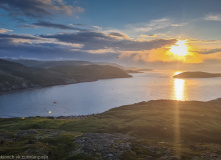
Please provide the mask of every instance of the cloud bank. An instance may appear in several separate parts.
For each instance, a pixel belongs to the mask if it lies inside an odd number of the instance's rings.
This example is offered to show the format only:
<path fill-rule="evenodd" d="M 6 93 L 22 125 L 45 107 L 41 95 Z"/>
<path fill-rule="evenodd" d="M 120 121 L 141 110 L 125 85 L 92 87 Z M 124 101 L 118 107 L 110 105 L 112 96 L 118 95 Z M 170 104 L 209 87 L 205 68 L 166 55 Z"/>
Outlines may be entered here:
<path fill-rule="evenodd" d="M 148 50 L 160 48 L 164 46 L 168 46 L 175 43 L 177 39 L 158 39 L 146 41 L 131 40 L 128 36 L 122 33 L 114 32 L 106 33 L 98 31 L 81 31 L 77 30 L 79 31 L 74 32 L 35 36 L 27 34 L 8 34 L 4 33 L 0 34 L 0 57 L 44 57 L 57 58 L 59 57 L 76 59 L 77 58 L 88 60 L 96 58 L 102 60 L 115 59 L 125 51 L 131 51 L 138 52 L 142 50 Z"/>
<path fill-rule="evenodd" d="M 107 34 L 100 32 L 88 31 L 83 32 L 67 33 L 63 33 L 48 35 L 41 35 L 42 38 L 53 38 L 57 40 L 62 42 L 75 43 L 79 43 L 84 45 L 85 46 L 81 49 L 88 50 L 94 50 L 101 49 L 112 48 L 119 51 L 136 51 L 153 49 L 162 47 L 162 46 L 174 44 L 176 41 L 176 39 L 171 39 L 167 40 L 163 39 L 157 39 L 150 41 L 141 41 L 125 39 L 119 39 L 115 37 L 113 37 L 113 33 L 109 34 Z M 119 33 L 114 33 L 115 36 L 120 37 L 124 37 L 123 34 Z"/>

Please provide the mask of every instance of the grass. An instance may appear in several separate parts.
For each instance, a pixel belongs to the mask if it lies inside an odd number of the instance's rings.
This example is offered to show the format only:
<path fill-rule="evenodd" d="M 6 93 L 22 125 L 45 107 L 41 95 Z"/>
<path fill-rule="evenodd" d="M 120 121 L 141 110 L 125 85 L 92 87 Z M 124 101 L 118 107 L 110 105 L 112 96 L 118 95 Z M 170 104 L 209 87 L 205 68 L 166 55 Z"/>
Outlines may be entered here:
<path fill-rule="evenodd" d="M 131 135 L 143 140 L 141 142 L 133 142 L 132 152 L 123 153 L 122 159 L 132 159 L 128 157 L 141 158 L 150 155 L 156 158 L 161 155 L 151 155 L 156 153 L 150 153 L 144 148 L 157 142 L 158 149 L 162 145 L 168 147 L 174 151 L 179 150 L 184 159 L 190 157 L 201 154 L 209 150 L 213 150 L 215 145 L 216 148 L 220 148 L 221 140 L 221 115 L 220 117 L 221 107 L 219 103 L 215 101 L 205 102 L 199 102 L 195 101 L 187 102 L 163 100 L 156 101 L 143 102 L 135 104 L 123 106 L 115 108 L 101 114 L 83 119 L 51 119 L 44 117 L 32 117 L 23 119 L 19 118 L 0 118 L 0 138 L 5 136 L 16 139 L 13 142 L 7 141 L 0 145 L 0 154 L 19 154 L 28 152 L 41 148 L 41 153 L 46 153 L 51 157 L 60 157 L 57 159 L 63 159 L 64 157 L 67 159 L 88 159 L 88 156 L 82 153 L 75 155 L 70 154 L 77 146 L 74 141 L 75 137 L 84 133 L 91 133 L 95 132 L 106 133 L 121 133 Z M 33 134 L 22 135 L 16 134 L 22 131 L 28 131 L 34 131 L 36 132 Z M 33 140 L 35 143 L 31 144 Z"/>
<path fill-rule="evenodd" d="M 155 138 L 163 140 L 167 139 L 173 141 L 175 130 L 179 129 L 181 135 L 182 141 L 199 141 L 221 143 L 221 126 L 220 128 L 221 119 L 220 115 L 221 107 L 213 102 L 181 102 L 161 100 L 162 101 L 153 101 L 124 106 L 112 109 L 101 114 L 83 119 L 50 119 L 42 117 L 34 117 L 22 119 L 18 118 L 0 119 L 0 128 L 8 130 L 16 130 L 39 129 L 58 129 L 66 131 L 72 131 L 85 133 L 92 132 L 98 132 L 119 133 L 130 134 L 134 136 L 138 136 L 144 138 Z"/>

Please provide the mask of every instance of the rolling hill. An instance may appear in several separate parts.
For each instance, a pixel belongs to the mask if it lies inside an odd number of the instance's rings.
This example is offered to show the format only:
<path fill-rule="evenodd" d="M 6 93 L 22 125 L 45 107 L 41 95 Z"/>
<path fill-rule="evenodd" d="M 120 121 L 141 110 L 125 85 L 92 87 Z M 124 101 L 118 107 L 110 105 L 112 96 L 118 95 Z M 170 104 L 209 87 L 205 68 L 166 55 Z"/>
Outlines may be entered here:
<path fill-rule="evenodd" d="M 68 84 L 84 82 L 95 81 L 100 79 L 119 78 L 125 78 L 132 77 L 123 70 L 119 68 L 111 66 L 106 65 L 102 66 L 94 64 L 84 65 L 67 65 L 57 66 L 50 68 L 28 67 L 24 65 L 14 62 L 4 60 L 0 60 L 0 76 L 1 74 L 0 83 L 0 92 L 35 87 L 40 87 L 56 85 Z"/>

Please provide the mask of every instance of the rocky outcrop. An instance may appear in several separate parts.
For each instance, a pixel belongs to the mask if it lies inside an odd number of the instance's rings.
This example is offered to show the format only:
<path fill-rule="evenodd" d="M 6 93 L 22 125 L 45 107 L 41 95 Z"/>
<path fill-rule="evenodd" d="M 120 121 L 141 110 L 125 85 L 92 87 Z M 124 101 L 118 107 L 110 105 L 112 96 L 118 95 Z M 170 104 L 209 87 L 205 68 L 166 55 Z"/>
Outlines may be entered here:
<path fill-rule="evenodd" d="M 199 154 L 193 155 L 184 152 L 185 149 L 182 149 L 177 146 L 175 148 L 163 142 L 153 142 L 155 143 L 145 141 L 128 135 L 120 134 L 98 133 L 87 133 L 76 138 L 75 141 L 79 146 L 77 150 L 71 152 L 71 156 L 73 156 L 81 154 L 85 154 L 98 160 L 122 160 L 135 159 L 158 160 L 179 160 L 183 159 L 198 160 L 204 159 L 205 160 L 209 160 L 213 159 L 215 160 L 221 159 L 220 155 L 221 151 L 219 145 L 215 145 L 212 147 L 213 149 L 205 147 L 204 144 L 191 145 L 184 147 L 191 152 L 196 152 Z"/>
<path fill-rule="evenodd" d="M 85 153 L 86 154 L 93 157 L 99 157 L 99 159 L 104 160 L 116 160 L 120 158 L 122 154 L 123 153 L 131 150 L 131 140 L 135 139 L 136 138 L 127 135 L 119 134 L 99 133 L 87 133 L 75 139 L 78 144 L 80 144 L 80 148 L 72 153 L 73 154 Z"/>

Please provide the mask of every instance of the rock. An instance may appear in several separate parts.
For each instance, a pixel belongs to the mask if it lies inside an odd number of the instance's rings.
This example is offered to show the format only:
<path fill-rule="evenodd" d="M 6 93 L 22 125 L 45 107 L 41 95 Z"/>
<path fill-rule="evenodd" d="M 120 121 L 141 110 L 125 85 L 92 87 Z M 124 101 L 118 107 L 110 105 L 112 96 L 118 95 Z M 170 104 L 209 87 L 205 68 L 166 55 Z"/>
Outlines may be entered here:
<path fill-rule="evenodd" d="M 155 159 L 151 156 L 148 156 L 144 159 L 148 160 L 152 160 Z"/>
<path fill-rule="evenodd" d="M 77 153 L 82 152 L 80 153 L 84 153 L 90 156 L 99 156 L 100 158 L 100 160 L 115 160 L 119 159 L 123 152 L 130 151 L 131 149 L 131 145 L 130 140 L 136 139 L 133 137 L 121 134 L 98 133 L 88 133 L 76 138 L 75 141 L 81 146 Z"/>
<path fill-rule="evenodd" d="M 16 135 L 23 136 L 35 134 L 38 132 L 31 130 L 21 130 L 23 131 L 18 131 L 16 134 Z"/>

